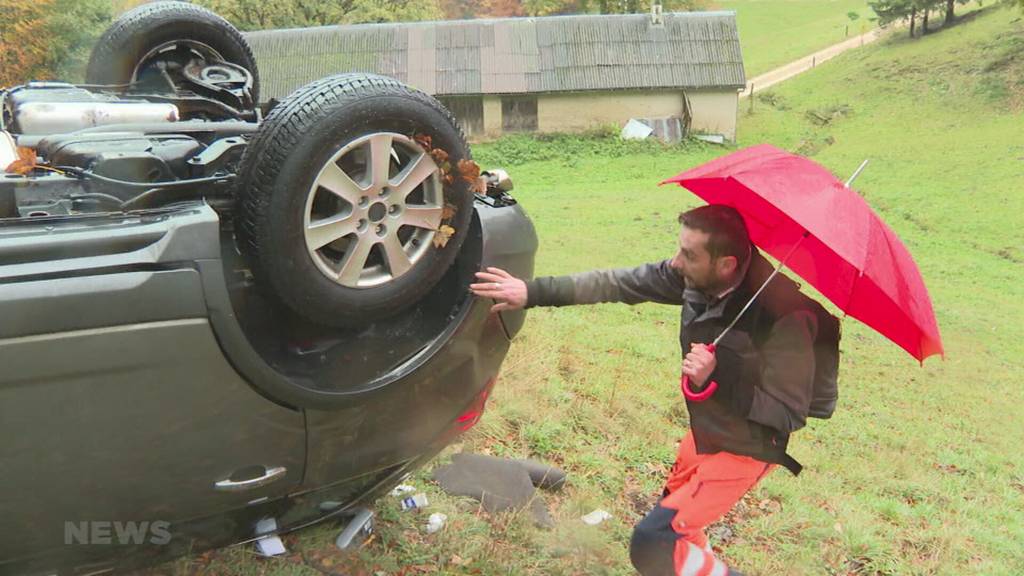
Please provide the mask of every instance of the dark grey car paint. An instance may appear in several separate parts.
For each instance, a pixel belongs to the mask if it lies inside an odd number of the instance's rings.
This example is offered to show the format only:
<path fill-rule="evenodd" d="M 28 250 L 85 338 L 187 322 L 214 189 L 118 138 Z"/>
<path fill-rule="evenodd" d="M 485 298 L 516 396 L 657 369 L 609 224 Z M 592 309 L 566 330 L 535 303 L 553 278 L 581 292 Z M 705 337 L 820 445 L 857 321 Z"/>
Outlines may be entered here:
<path fill-rule="evenodd" d="M 459 431 L 455 418 L 470 406 L 498 370 L 512 336 L 522 324 L 522 312 L 491 316 L 488 303 L 466 297 L 448 324 L 418 354 L 356 395 L 326 394 L 295 384 L 266 364 L 239 335 L 227 296 L 217 214 L 206 205 L 194 204 L 155 216 L 0 227 L 0 391 L 0 573 L 44 572 L 61 567 L 90 571 L 148 563 L 185 552 L 254 538 L 256 520 L 274 518 L 278 532 L 301 527 L 374 498 L 449 443 Z M 521 276 L 531 276 L 537 238 L 519 206 L 497 208 L 478 203 L 476 229 L 455 272 L 464 276 L 482 265 L 502 266 Z M 65 543 L 67 522 L 168 521 L 172 542 L 158 546 Z M 213 483 L 237 474 L 245 478 L 277 465 L 288 469 L 282 479 L 245 493 L 216 491 Z M 116 242 L 89 241 L 91 235 L 120 237 Z M 254 363 L 263 373 L 270 385 L 251 376 Z"/>

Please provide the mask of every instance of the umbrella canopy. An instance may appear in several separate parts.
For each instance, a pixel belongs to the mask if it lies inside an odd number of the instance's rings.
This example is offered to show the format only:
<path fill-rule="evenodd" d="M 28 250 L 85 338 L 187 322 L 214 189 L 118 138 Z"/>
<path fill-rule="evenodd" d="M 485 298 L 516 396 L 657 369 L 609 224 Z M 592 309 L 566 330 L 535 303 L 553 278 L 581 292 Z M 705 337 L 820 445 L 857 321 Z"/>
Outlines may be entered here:
<path fill-rule="evenodd" d="M 741 150 L 682 173 L 661 183 L 678 183 L 711 204 L 724 204 L 736 208 L 743 216 L 754 244 L 778 259 L 786 257 L 796 247 L 784 264 L 812 285 L 848 315 L 860 320 L 894 342 L 920 361 L 931 355 L 944 353 L 930 298 L 919 271 L 909 252 L 897 236 L 871 209 L 861 197 L 817 163 L 769 145 L 759 145 Z"/>

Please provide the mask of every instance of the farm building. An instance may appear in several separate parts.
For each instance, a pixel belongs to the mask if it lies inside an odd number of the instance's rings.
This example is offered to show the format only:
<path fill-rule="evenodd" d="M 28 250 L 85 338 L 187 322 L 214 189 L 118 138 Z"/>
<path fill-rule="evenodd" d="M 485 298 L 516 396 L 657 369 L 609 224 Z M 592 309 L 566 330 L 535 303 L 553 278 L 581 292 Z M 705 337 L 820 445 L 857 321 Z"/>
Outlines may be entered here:
<path fill-rule="evenodd" d="M 735 139 L 739 93 L 746 81 L 735 18 L 733 12 L 687 12 L 658 14 L 590 15 L 380 24 L 258 31 L 246 34 L 260 65 L 263 99 L 282 98 L 296 88 L 324 76 L 350 71 L 371 72 L 394 77 L 437 97 L 453 111 L 470 139 L 480 140 L 515 131 L 570 132 L 610 125 L 622 126 L 631 118 L 645 119 L 670 131 L 681 128 Z"/>

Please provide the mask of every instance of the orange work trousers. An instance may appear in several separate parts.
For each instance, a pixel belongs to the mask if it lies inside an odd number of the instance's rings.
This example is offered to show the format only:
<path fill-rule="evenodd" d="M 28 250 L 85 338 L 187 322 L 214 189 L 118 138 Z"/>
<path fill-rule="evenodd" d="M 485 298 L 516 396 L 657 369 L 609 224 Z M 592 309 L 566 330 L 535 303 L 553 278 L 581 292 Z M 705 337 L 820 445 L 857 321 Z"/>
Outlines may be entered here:
<path fill-rule="evenodd" d="M 651 512 L 635 526 L 630 547 L 631 561 L 643 576 L 724 576 L 730 573 L 729 569 L 712 554 L 704 528 L 721 518 L 775 466 L 749 457 L 723 452 L 712 454 L 697 454 L 692 433 L 688 433 L 680 443 L 677 458 L 667 480 L 662 498 Z"/>

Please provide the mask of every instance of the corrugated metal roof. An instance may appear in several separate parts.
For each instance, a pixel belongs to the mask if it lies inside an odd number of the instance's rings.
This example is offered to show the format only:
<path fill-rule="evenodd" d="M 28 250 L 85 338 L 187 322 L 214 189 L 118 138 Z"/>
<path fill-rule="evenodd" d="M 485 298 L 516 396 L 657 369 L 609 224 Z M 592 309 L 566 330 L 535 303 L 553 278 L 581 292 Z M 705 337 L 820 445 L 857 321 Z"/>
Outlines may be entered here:
<path fill-rule="evenodd" d="M 258 31 L 246 34 L 259 64 L 264 98 L 281 98 L 300 86 L 322 77 L 345 72 L 370 72 L 391 76 L 434 95 L 501 94 L 655 88 L 741 88 L 746 84 L 734 12 L 665 13 L 663 26 L 653 26 L 648 14 L 569 16 L 381 24 Z"/>

